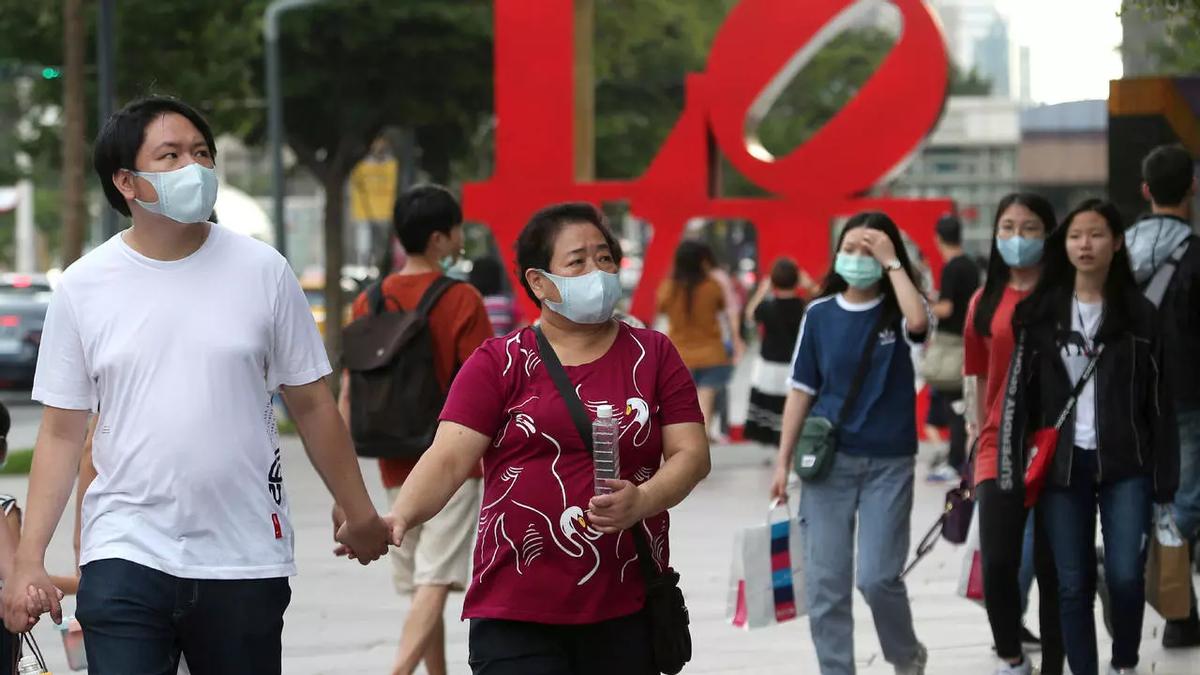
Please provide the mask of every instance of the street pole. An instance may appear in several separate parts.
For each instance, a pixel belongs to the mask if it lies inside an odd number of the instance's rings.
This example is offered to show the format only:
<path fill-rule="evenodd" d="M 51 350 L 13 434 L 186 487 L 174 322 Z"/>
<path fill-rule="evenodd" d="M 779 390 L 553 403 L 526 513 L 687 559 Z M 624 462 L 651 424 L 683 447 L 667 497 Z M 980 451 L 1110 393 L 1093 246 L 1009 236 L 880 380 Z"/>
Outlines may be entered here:
<path fill-rule="evenodd" d="M 319 0 L 273 0 L 264 13 L 265 58 L 268 113 L 268 136 L 272 165 L 272 196 L 275 245 L 280 254 L 286 257 L 285 189 L 283 161 L 284 126 L 281 87 L 281 72 L 278 42 L 279 32 L 279 18 L 286 11 L 314 3 Z"/>
<path fill-rule="evenodd" d="M 97 30 L 98 101 L 98 123 L 102 126 L 113 113 L 115 94 L 115 68 L 113 48 L 115 40 L 113 25 L 113 17 L 115 10 L 115 0 L 100 0 Z M 107 206 L 101 209 L 103 238 L 107 240 L 117 233 L 117 213 Z"/>

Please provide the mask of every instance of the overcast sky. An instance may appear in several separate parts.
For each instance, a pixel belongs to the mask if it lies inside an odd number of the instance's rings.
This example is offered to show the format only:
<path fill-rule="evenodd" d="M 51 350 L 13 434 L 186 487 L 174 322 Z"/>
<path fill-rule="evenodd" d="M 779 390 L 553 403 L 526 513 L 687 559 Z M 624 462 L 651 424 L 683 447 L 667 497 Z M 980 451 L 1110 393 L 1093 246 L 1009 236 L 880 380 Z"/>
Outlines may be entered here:
<path fill-rule="evenodd" d="M 1118 48 L 1122 40 L 1121 22 L 1117 14 L 1121 4 L 1120 0 L 995 0 L 999 10 L 1010 18 L 1010 38 L 1015 50 L 1023 45 L 1030 47 L 1031 67 L 1031 94 L 1035 102 L 1052 103 L 1085 99 L 1106 99 L 1108 95 L 1108 81 L 1121 78 L 1122 66 Z"/>

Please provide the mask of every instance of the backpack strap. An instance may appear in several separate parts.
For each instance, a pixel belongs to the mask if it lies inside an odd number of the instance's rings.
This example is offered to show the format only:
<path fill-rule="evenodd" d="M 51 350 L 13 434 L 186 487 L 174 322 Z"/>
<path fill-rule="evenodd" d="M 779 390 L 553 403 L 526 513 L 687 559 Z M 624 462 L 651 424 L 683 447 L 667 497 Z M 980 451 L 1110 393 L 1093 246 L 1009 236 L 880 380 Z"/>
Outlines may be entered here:
<path fill-rule="evenodd" d="M 382 289 L 383 279 L 367 287 L 366 294 L 368 305 L 368 310 L 371 315 L 379 315 L 386 312 L 386 299 Z"/>
<path fill-rule="evenodd" d="M 1190 238 L 1180 244 L 1172 253 L 1170 257 L 1161 264 L 1144 288 L 1144 294 L 1156 307 L 1160 306 L 1170 283 L 1179 264 L 1189 247 Z"/>
<path fill-rule="evenodd" d="M 451 277 L 443 275 L 435 280 L 425 292 L 414 311 L 422 318 L 427 318 L 429 314 L 445 292 L 452 286 L 461 282 Z"/>

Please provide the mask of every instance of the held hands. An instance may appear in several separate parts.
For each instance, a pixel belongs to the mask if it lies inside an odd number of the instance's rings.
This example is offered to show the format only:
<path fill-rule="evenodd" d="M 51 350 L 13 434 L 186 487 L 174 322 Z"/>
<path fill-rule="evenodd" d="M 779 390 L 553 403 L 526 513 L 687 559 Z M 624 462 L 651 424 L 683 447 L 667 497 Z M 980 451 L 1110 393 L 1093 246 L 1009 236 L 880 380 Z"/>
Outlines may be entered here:
<path fill-rule="evenodd" d="M 339 544 L 334 551 L 337 556 L 347 556 L 365 566 L 386 554 L 390 543 L 399 544 L 399 540 L 394 537 L 395 526 L 391 517 L 384 518 L 373 512 L 366 518 L 359 521 L 349 520 L 339 506 L 334 505 L 332 516 L 334 531 L 334 538 Z"/>
<path fill-rule="evenodd" d="M 595 496 L 590 500 L 588 510 L 588 520 L 596 530 L 606 534 L 615 534 L 630 528 L 649 514 L 645 513 L 648 507 L 646 496 L 639 487 L 628 481 L 622 480 L 604 479 L 605 484 L 612 489 L 612 493 Z"/>
<path fill-rule="evenodd" d="M 6 580 L 5 587 L 0 598 L 3 605 L 4 623 L 9 632 L 22 633 L 30 631 L 42 614 L 49 612 L 55 623 L 62 623 L 62 611 L 60 602 L 63 596 L 63 592 L 52 584 L 47 573 L 42 565 L 26 565 L 18 562 L 11 579 Z"/>

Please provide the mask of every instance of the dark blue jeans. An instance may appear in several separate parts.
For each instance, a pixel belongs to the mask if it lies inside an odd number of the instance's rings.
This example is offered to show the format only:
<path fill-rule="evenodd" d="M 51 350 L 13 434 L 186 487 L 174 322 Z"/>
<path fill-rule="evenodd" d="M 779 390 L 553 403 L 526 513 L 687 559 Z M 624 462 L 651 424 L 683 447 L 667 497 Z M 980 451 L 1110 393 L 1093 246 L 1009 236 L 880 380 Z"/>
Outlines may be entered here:
<path fill-rule="evenodd" d="M 1147 475 L 1101 484 L 1096 481 L 1096 451 L 1075 448 L 1070 487 L 1047 487 L 1040 503 L 1054 555 L 1058 576 L 1064 645 L 1071 671 L 1076 675 L 1096 675 L 1099 669 L 1094 611 L 1096 584 L 1096 513 L 1099 509 L 1104 549 L 1105 575 L 1110 596 L 1113 631 L 1112 665 L 1118 668 L 1134 668 L 1138 663 L 1145 602 L 1144 586 L 1145 550 L 1144 541 L 1149 534 L 1152 508 L 1151 480 Z"/>
<path fill-rule="evenodd" d="M 252 580 L 205 580 L 181 579 L 125 560 L 111 559 L 91 562 L 82 568 L 75 615 L 83 629 L 90 675 L 176 675 L 182 651 L 193 675 L 278 675 L 281 671 L 281 638 L 284 612 L 290 601 L 291 590 L 287 578 Z"/>

